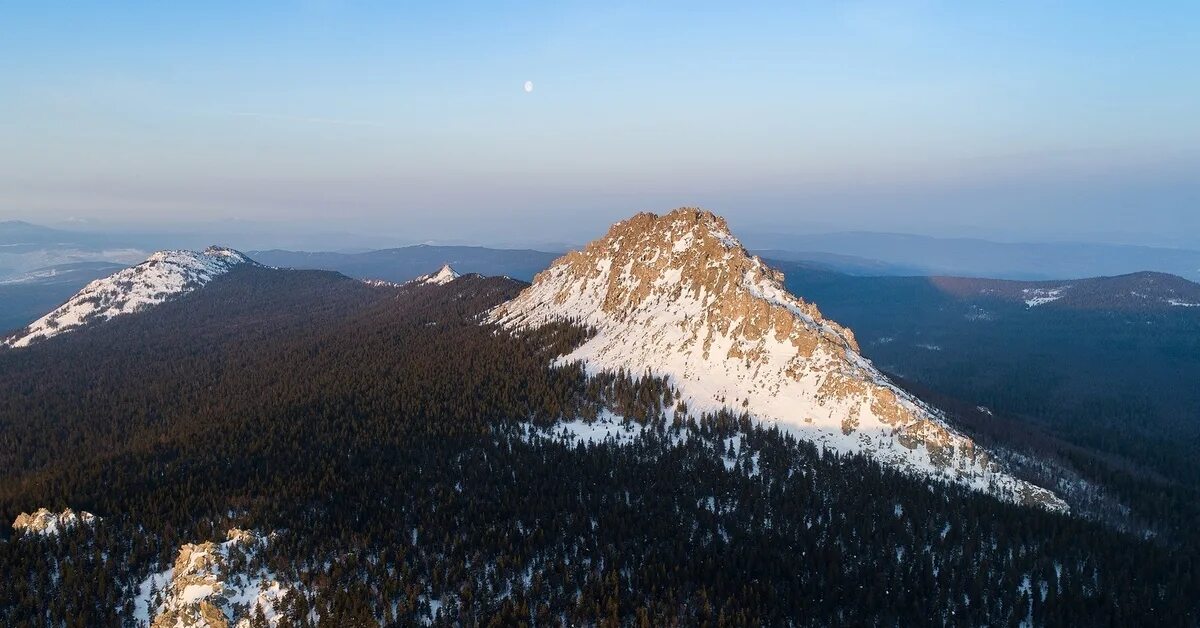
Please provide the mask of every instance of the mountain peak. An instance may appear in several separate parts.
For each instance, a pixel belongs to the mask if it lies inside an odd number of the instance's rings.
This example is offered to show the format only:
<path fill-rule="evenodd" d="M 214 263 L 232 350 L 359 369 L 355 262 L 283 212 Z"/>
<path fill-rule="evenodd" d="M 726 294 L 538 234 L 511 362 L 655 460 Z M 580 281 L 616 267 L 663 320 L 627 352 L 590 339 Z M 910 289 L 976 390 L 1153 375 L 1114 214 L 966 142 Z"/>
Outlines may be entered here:
<path fill-rule="evenodd" d="M 444 285 L 462 276 L 457 272 L 447 263 L 442 266 L 437 272 L 420 276 L 413 280 L 413 283 L 422 284 Z"/>
<path fill-rule="evenodd" d="M 781 274 L 747 252 L 717 214 L 685 207 L 660 216 L 646 212 L 614 224 L 605 236 L 559 259 L 516 298 L 491 312 L 491 320 L 507 327 L 534 327 L 555 321 L 574 321 L 598 330 L 590 340 L 560 360 L 585 362 L 590 370 L 624 370 L 668 376 L 691 412 L 744 411 L 763 422 L 781 427 L 836 451 L 868 454 L 884 463 L 925 475 L 943 477 L 1012 499 L 1064 507 L 1054 494 L 1009 476 L 969 439 L 949 428 L 941 414 L 892 384 L 859 353 L 852 331 L 824 318 L 816 306 L 786 292 Z"/>
<path fill-rule="evenodd" d="M 237 266 L 254 263 L 249 257 L 232 249 L 213 246 L 201 252 L 182 250 L 164 250 L 153 253 L 145 261 L 90 283 L 63 305 L 34 322 L 16 335 L 2 342 L 0 346 L 21 347 L 97 322 L 140 311 L 197 289 Z"/>
<path fill-rule="evenodd" d="M 701 228 L 726 236 L 730 236 L 727 222 L 723 217 L 709 210 L 693 207 L 681 207 L 661 215 L 651 212 L 641 212 L 626 220 L 617 222 L 610 228 L 610 232 L 629 226 L 651 230 L 660 229 L 668 227 Z"/>
<path fill-rule="evenodd" d="M 686 246 L 693 244 L 730 249 L 742 249 L 740 242 L 733 237 L 724 218 L 710 211 L 697 208 L 683 207 L 662 215 L 649 212 L 641 212 L 626 220 L 614 223 L 603 240 L 607 241 L 620 240 L 625 237 L 639 238 L 643 242 L 662 241 L 672 238 L 672 245 Z"/>
<path fill-rule="evenodd" d="M 557 260 L 551 268 L 535 277 L 534 284 L 558 285 L 562 290 L 555 298 L 566 299 L 575 288 L 604 277 L 603 298 L 598 305 L 601 311 L 620 320 L 626 319 L 652 303 L 668 306 L 682 298 L 700 300 L 708 323 L 717 325 L 723 333 L 732 333 L 756 342 L 770 332 L 789 337 L 797 324 L 856 353 L 859 348 L 851 331 L 824 319 L 816 306 L 789 294 L 783 286 L 783 273 L 767 266 L 761 259 L 750 254 L 729 231 L 725 219 L 709 211 L 682 207 L 664 215 L 641 213 L 613 225 L 605 236 Z"/>
<path fill-rule="evenodd" d="M 247 263 L 253 261 L 247 256 L 241 252 L 231 248 L 215 245 L 206 248 L 201 254 L 205 256 L 218 259 L 223 258 L 238 263 Z"/>

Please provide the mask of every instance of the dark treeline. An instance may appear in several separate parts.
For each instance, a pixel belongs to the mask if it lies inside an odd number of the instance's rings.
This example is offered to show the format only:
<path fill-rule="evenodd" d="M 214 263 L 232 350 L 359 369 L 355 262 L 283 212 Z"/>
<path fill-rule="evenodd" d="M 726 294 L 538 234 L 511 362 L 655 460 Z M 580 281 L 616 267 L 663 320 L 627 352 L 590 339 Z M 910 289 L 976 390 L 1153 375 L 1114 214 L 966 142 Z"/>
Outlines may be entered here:
<path fill-rule="evenodd" d="M 231 524 L 280 533 L 261 559 L 294 587 L 281 626 L 305 625 L 311 609 L 329 626 L 411 625 L 428 620 L 445 625 L 1022 625 L 1194 625 L 1200 578 L 1194 547 L 1140 540 L 1077 519 L 1009 505 L 963 489 L 913 479 L 857 457 L 837 457 L 729 414 L 687 421 L 671 410 L 676 394 L 665 381 L 633 372 L 587 376 L 577 364 L 550 368 L 550 360 L 586 339 L 589 330 L 563 324 L 515 336 L 478 324 L 480 313 L 519 291 L 516 281 L 467 277 L 440 287 L 372 288 L 331 274 L 241 269 L 180 300 L 24 351 L 0 352 L 0 520 L 41 507 L 86 509 L 104 518 L 97 526 L 46 539 L 0 540 L 0 625 L 122 625 L 139 582 L 170 564 L 181 543 L 223 538 Z M 585 445 L 551 439 L 535 429 L 562 417 L 592 417 L 607 407 L 648 427 L 629 445 Z"/>

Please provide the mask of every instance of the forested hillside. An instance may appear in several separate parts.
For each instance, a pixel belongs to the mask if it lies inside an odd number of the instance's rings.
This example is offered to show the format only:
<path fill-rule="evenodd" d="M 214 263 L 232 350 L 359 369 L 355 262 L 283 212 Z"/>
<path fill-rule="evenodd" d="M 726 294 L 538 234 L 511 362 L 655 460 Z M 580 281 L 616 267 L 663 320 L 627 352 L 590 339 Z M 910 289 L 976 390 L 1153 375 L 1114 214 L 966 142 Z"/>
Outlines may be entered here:
<path fill-rule="evenodd" d="M 1009 436 L 1024 440 L 1029 433 L 1043 433 L 1061 442 L 1050 445 L 1086 475 L 1118 490 L 1122 500 L 1147 519 L 1174 521 L 1170 527 L 1188 535 L 1200 515 L 1200 386 L 1200 308 L 1170 304 L 1171 299 L 1189 303 L 1200 287 L 1179 278 L 1148 274 L 1044 284 L 975 279 L 912 277 L 853 277 L 802 264 L 781 263 L 789 289 L 820 305 L 822 312 L 854 329 L 865 354 L 880 367 L 928 390 L 957 399 L 969 412 L 979 405 L 986 410 L 986 423 L 1008 425 Z M 1067 283 L 1077 284 L 1061 292 L 1059 300 L 1024 302 L 1025 290 L 1046 290 Z"/>

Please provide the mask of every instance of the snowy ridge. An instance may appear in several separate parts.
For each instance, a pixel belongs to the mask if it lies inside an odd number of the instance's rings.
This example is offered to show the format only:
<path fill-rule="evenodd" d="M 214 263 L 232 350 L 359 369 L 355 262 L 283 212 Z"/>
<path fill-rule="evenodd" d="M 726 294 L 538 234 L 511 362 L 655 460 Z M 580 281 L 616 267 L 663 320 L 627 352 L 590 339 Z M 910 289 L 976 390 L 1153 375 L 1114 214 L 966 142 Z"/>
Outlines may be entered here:
<path fill-rule="evenodd" d="M 783 288 L 781 275 L 747 253 L 718 216 L 695 209 L 680 209 L 663 216 L 645 213 L 614 225 L 605 237 L 559 259 L 516 298 L 490 312 L 489 320 L 509 328 L 534 327 L 562 319 L 594 327 L 597 335 L 559 361 L 583 361 L 591 372 L 620 369 L 668 376 L 692 414 L 728 409 L 783 428 L 837 452 L 867 454 L 884 464 L 915 474 L 963 484 L 1010 501 L 1066 510 L 1066 504 L 1046 490 L 1013 477 L 968 438 L 948 427 L 942 414 L 891 384 L 860 352 L 851 331 L 823 318 L 816 306 L 793 296 Z"/>
<path fill-rule="evenodd" d="M 202 252 L 179 250 L 159 251 L 135 266 L 121 270 L 107 277 L 91 282 L 63 305 L 29 325 L 26 329 L 4 341 L 0 346 L 23 347 L 93 323 L 140 311 L 199 288 L 238 265 L 255 263 L 241 253 L 228 248 L 211 247 Z"/>
<path fill-rule="evenodd" d="M 228 531 L 227 540 L 219 544 L 210 542 L 182 545 L 172 568 L 150 576 L 139 586 L 139 594 L 134 603 L 134 618 L 154 628 L 181 627 L 200 628 L 251 627 L 256 618 L 264 620 L 267 627 L 274 628 L 280 622 L 282 601 L 291 588 L 281 583 L 267 569 L 251 567 L 258 552 L 270 539 L 235 528 Z"/>
<path fill-rule="evenodd" d="M 437 272 L 423 275 L 412 280 L 407 283 L 418 284 L 444 285 L 462 276 L 452 268 L 449 264 L 444 264 Z"/>
<path fill-rule="evenodd" d="M 399 288 L 402 284 L 380 279 L 362 279 L 361 282 L 366 285 L 376 288 Z"/>
<path fill-rule="evenodd" d="M 23 512 L 17 516 L 12 526 L 18 535 L 27 534 L 49 537 L 58 535 L 61 531 L 70 529 L 80 525 L 92 526 L 98 518 L 90 513 L 81 511 L 77 513 L 69 508 L 59 513 L 52 512 L 45 508 L 41 508 L 31 514 Z"/>

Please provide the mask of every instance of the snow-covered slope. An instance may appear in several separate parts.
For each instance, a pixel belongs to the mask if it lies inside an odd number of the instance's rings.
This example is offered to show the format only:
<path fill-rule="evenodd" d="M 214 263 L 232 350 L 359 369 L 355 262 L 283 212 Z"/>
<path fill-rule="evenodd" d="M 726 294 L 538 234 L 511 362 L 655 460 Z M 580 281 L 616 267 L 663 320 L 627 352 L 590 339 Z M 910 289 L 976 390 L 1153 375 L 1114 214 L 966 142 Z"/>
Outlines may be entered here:
<path fill-rule="evenodd" d="M 69 508 L 59 513 L 52 512 L 45 508 L 41 508 L 33 513 L 22 513 L 18 515 L 12 526 L 16 534 L 29 534 L 43 536 L 55 536 L 61 531 L 73 528 L 79 525 L 92 525 L 96 520 L 95 516 L 87 512 L 76 512 Z"/>
<path fill-rule="evenodd" d="M 34 342 L 47 339 L 92 323 L 139 311 L 196 289 L 239 265 L 255 263 L 241 253 L 227 248 L 211 247 L 202 252 L 175 250 L 157 252 L 141 263 L 90 283 L 63 305 L 29 325 L 26 329 L 4 341 L 3 346 L 24 347 Z"/>
<path fill-rule="evenodd" d="M 791 295 L 783 288 L 782 275 L 747 253 L 719 216 L 689 207 L 660 217 L 646 212 L 614 225 L 606 236 L 557 260 L 549 269 L 537 275 L 532 286 L 491 313 L 490 320 L 511 328 L 541 325 L 554 320 L 569 320 L 595 327 L 597 334 L 561 361 L 583 360 L 591 371 L 620 368 L 669 376 L 690 412 L 743 411 L 837 451 L 864 453 L 894 468 L 964 484 L 1013 501 L 1065 510 L 1065 504 L 1050 492 L 1011 476 L 968 438 L 951 429 L 937 411 L 894 386 L 861 354 L 851 331 L 823 318 L 817 307 Z"/>
<path fill-rule="evenodd" d="M 443 285 L 452 281 L 461 276 L 448 264 L 444 264 L 437 272 L 420 276 L 410 281 L 409 283 Z"/>

